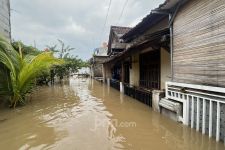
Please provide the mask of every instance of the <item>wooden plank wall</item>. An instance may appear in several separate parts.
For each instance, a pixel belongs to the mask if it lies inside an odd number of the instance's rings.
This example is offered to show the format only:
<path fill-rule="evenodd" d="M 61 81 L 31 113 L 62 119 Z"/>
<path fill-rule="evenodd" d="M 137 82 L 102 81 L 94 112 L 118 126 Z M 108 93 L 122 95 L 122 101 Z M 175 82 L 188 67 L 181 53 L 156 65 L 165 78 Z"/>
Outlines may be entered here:
<path fill-rule="evenodd" d="M 188 83 L 210 85 L 214 86 L 225 87 L 225 0 L 191 0 L 182 7 L 181 7 L 174 21 L 174 50 L 173 57 L 174 81 Z"/>

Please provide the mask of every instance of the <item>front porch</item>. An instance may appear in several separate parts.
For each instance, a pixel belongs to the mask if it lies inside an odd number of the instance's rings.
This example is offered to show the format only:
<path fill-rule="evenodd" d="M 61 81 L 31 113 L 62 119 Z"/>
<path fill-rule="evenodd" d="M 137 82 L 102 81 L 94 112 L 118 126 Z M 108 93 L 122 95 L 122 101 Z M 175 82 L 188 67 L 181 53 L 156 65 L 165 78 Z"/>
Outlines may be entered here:
<path fill-rule="evenodd" d="M 131 97 L 132 97 L 149 106 L 152 107 L 152 103 L 153 99 L 152 95 L 154 90 L 161 91 L 165 91 L 165 82 L 170 80 L 171 71 L 170 68 L 170 56 L 169 49 L 164 48 L 165 42 L 157 42 L 150 41 L 143 43 L 131 48 L 131 49 L 120 55 L 120 57 L 111 58 L 111 60 L 103 64 L 103 73 L 104 79 L 110 86 Z"/>

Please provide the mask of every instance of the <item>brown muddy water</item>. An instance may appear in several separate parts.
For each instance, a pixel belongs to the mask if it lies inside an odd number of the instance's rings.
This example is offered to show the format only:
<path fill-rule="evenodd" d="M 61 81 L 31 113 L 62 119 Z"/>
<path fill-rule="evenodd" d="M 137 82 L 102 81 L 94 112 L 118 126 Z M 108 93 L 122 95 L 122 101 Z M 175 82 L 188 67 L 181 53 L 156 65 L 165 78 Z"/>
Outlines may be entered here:
<path fill-rule="evenodd" d="M 175 122 L 157 113 L 153 112 L 151 108 L 129 97 L 122 95 L 118 91 L 98 82 L 88 79 L 71 79 L 63 84 L 50 87 L 41 87 L 34 92 L 31 102 L 26 106 L 12 110 L 6 109 L 0 111 L 0 150 L 47 149 L 70 150 L 109 150 L 113 149 L 152 150 L 220 150 L 225 149 L 224 143 L 216 143 L 214 138 L 211 140 L 207 137 L 189 128 Z"/>

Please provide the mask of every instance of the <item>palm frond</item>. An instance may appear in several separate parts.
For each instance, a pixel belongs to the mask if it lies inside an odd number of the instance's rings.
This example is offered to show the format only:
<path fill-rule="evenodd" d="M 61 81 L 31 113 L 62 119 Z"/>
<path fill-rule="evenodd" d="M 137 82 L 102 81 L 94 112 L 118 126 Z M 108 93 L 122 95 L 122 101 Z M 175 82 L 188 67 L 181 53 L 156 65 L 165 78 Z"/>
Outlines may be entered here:
<path fill-rule="evenodd" d="M 53 56 L 53 52 L 44 52 L 39 54 L 35 56 L 29 55 L 23 57 L 22 50 L 20 46 L 18 51 L 16 51 L 8 41 L 1 37 L 0 38 L 0 65 L 2 65 L 9 71 L 6 73 L 0 69 L 0 75 L 2 76 L 6 76 L 9 78 L 7 82 L 3 83 L 4 85 L 0 86 L 0 95 L 10 95 L 11 97 L 11 104 L 15 107 L 18 103 L 19 102 L 24 103 L 26 94 L 30 92 L 34 84 L 35 79 L 45 70 L 49 71 L 52 66 L 55 65 L 63 63 L 63 61 L 59 59 L 57 59 Z"/>

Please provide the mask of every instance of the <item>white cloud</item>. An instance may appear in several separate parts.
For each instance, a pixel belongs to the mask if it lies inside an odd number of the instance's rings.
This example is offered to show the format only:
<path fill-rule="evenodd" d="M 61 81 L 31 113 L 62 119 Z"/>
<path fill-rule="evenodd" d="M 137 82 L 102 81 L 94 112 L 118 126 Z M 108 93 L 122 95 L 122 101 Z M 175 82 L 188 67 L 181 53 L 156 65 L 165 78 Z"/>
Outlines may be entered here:
<path fill-rule="evenodd" d="M 61 39 L 72 47 L 76 48 L 73 54 L 85 59 L 90 58 L 94 48 L 99 46 L 104 41 L 108 41 L 109 30 L 111 25 L 133 26 L 137 23 L 154 8 L 165 0 L 129 0 L 119 24 L 117 23 L 124 4 L 126 0 L 112 0 L 112 4 L 110 10 L 105 30 L 103 32 L 103 26 L 106 14 L 108 8 L 109 0 L 47 0 L 12 0 L 11 5 L 12 9 L 17 10 L 12 12 L 12 35 L 15 40 L 21 40 L 28 44 L 34 44 L 34 40 L 38 47 L 42 49 L 47 45 L 52 44 L 57 42 L 57 39 Z"/>

